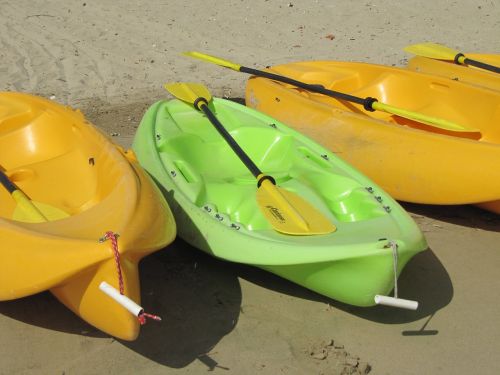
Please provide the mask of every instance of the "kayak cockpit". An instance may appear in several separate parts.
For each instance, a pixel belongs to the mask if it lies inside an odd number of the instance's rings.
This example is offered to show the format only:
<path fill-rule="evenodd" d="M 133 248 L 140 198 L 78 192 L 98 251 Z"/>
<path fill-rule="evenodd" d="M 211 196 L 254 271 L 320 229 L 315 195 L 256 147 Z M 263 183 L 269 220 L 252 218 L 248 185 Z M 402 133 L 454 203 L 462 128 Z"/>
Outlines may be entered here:
<path fill-rule="evenodd" d="M 126 162 L 116 162 L 119 151 L 106 142 L 104 136 L 91 137 L 89 132 L 96 133 L 81 123 L 83 117 L 80 113 L 69 110 L 65 113 L 21 102 L 7 95 L 0 98 L 0 166 L 11 182 L 27 195 L 34 205 L 39 208 L 50 222 L 76 215 L 93 207 L 112 193 L 115 188 L 116 182 L 129 166 Z M 11 195 L 6 189 L 0 187 L 0 217 L 18 221 L 33 221 L 25 215 Z"/>
<path fill-rule="evenodd" d="M 171 111 L 159 111 L 158 116 L 172 117 L 168 127 L 164 125 L 156 127 L 156 148 L 161 161 L 167 168 L 182 192 L 191 202 L 200 208 L 207 204 L 217 207 L 218 213 L 227 215 L 231 221 L 239 223 L 252 230 L 264 230 L 270 228 L 269 222 L 263 216 L 256 202 L 256 180 L 223 139 L 202 115 L 189 109 L 185 104 L 173 101 L 169 103 Z M 334 167 L 331 162 L 293 136 L 277 129 L 275 124 L 256 123 L 255 118 L 247 118 L 245 113 L 234 115 L 234 108 L 225 112 L 223 104 L 217 107 L 217 115 L 235 140 L 264 173 L 273 176 L 279 186 L 297 194 L 327 215 L 334 223 L 353 222 L 371 219 L 388 214 L 384 208 L 363 185 Z"/>
<path fill-rule="evenodd" d="M 361 114 L 393 124 L 400 125 L 429 132 L 467 139 L 500 143 L 500 136 L 495 127 L 500 119 L 500 107 L 494 95 L 485 95 L 483 90 L 470 91 L 467 86 L 454 81 L 401 69 L 361 63 L 352 63 L 329 61 L 316 61 L 287 64 L 271 68 L 271 72 L 286 76 L 310 84 L 319 85 L 325 88 L 362 98 L 370 97 L 377 98 L 379 102 L 431 117 L 448 121 L 459 125 L 472 131 L 450 131 L 382 111 L 368 112 L 362 105 L 312 92 L 286 84 L 279 84 L 296 91 L 308 98 L 335 108 Z"/>

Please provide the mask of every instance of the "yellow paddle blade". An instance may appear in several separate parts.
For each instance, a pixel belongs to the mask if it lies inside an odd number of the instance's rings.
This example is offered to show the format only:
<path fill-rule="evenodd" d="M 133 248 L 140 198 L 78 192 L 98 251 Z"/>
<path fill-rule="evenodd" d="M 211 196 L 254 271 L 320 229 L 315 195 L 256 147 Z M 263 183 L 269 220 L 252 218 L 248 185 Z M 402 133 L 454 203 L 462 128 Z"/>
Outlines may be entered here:
<path fill-rule="evenodd" d="M 422 43 L 408 46 L 404 48 L 405 51 L 411 53 L 415 55 L 434 59 L 445 60 L 454 60 L 457 54 L 461 53 L 458 51 L 442 45 L 434 43 Z"/>
<path fill-rule="evenodd" d="M 191 57 L 212 63 L 218 65 L 237 71 L 239 71 L 241 67 L 241 66 L 237 64 L 230 61 L 226 60 L 213 56 L 199 52 L 194 51 L 190 51 L 188 52 L 184 52 L 183 54 Z"/>
<path fill-rule="evenodd" d="M 430 126 L 450 131 L 457 132 L 463 132 L 480 133 L 480 129 L 465 127 L 463 126 L 444 119 L 428 116 L 423 114 L 410 111 L 379 102 L 374 102 L 372 106 L 374 109 L 383 111 L 388 113 L 393 114 L 416 121 L 426 124 Z"/>
<path fill-rule="evenodd" d="M 36 222 L 43 222 L 48 221 L 47 217 L 40 210 L 23 192 L 19 190 L 15 190 L 10 194 L 16 203 L 17 203 L 16 210 L 17 211 L 27 219 L 21 221 Z"/>
<path fill-rule="evenodd" d="M 318 210 L 299 196 L 291 192 L 276 186 L 268 180 L 264 180 L 257 192 L 257 202 L 263 214 L 276 231 L 286 234 L 293 235 L 313 235 L 326 234 L 336 231 L 335 225 Z"/>
<path fill-rule="evenodd" d="M 13 217 L 14 220 L 28 222 L 35 222 L 33 223 L 44 222 L 54 220 L 69 216 L 63 211 L 54 207 L 45 204 L 33 202 L 26 194 L 15 185 L 5 173 L 3 168 L 0 165 L 0 183 L 11 195 L 12 199 L 16 202 L 16 206 L 14 210 Z"/>
<path fill-rule="evenodd" d="M 18 203 L 16 207 L 12 216 L 13 220 L 32 223 L 36 223 L 49 221 L 53 221 L 62 219 L 71 216 L 62 210 L 47 204 L 39 202 L 29 201 L 29 206 L 32 206 L 39 214 L 33 212 L 32 208 L 28 208 L 22 203 Z"/>
<path fill-rule="evenodd" d="M 180 82 L 178 83 L 168 83 L 164 85 L 164 88 L 175 97 L 183 101 L 194 105 L 198 98 L 202 98 L 209 102 L 211 101 L 212 97 L 210 93 L 207 88 L 203 85 L 198 83 L 192 83 Z"/>

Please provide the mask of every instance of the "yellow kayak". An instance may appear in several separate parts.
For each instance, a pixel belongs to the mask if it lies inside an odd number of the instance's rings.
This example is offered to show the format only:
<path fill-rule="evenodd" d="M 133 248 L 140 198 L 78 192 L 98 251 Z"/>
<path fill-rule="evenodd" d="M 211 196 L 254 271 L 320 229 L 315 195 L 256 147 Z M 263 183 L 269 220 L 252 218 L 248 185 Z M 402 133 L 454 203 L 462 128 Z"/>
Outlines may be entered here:
<path fill-rule="evenodd" d="M 409 60 L 407 68 L 419 72 L 436 75 L 469 84 L 498 91 L 500 91 L 500 74 L 477 68 L 470 66 L 465 66 L 456 64 L 451 61 L 433 59 L 419 56 L 415 56 Z M 495 66 L 500 66 L 500 55 L 492 54 L 467 54 L 467 57 Z"/>
<path fill-rule="evenodd" d="M 375 97 L 381 102 L 430 116 L 447 120 L 478 131 L 462 132 L 445 130 L 384 112 L 369 112 L 361 105 L 343 101 L 267 79 L 255 77 L 249 79 L 246 90 L 246 104 L 291 126 L 332 150 L 364 173 L 397 199 L 409 202 L 431 204 L 487 204 L 489 209 L 495 210 L 500 200 L 500 101 L 497 92 L 472 86 L 437 76 L 418 73 L 404 69 L 360 63 L 325 61 L 284 64 L 270 68 L 270 72 L 308 83 L 362 97 Z"/>
<path fill-rule="evenodd" d="M 407 67 L 411 70 L 440 76 L 472 85 L 497 91 L 500 99 L 500 75 L 483 69 L 476 68 L 472 66 L 466 66 L 455 64 L 451 61 L 440 60 L 417 56 L 409 60 Z M 500 66 L 500 55 L 496 54 L 469 54 L 468 52 L 467 57 L 496 66 Z M 479 206 L 490 211 L 500 214 L 500 200 L 481 204 Z"/>
<path fill-rule="evenodd" d="M 27 203 L 35 206 L 42 214 L 43 219 L 34 219 L 16 199 L 17 195 L 0 186 L 0 301 L 16 299 L 49 289 L 59 300 L 87 322 L 109 334 L 125 340 L 132 340 L 137 337 L 140 325 L 137 317 L 145 318 L 141 310 L 136 317 L 102 290 L 105 283 L 116 291 L 123 290 L 120 298 L 128 300 L 128 304 L 140 303 L 138 263 L 141 258 L 169 244 L 175 237 L 176 229 L 173 217 L 166 202 L 150 178 L 139 166 L 133 154 L 114 145 L 102 134 L 84 119 L 80 112 L 41 98 L 25 94 L 0 92 L 0 164 L 3 176 L 28 198 Z"/>

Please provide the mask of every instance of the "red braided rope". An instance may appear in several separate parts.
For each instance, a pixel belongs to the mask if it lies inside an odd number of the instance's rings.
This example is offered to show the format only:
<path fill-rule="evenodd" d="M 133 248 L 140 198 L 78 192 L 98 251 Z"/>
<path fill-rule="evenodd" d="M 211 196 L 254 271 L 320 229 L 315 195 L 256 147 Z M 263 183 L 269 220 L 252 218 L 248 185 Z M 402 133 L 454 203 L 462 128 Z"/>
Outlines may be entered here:
<path fill-rule="evenodd" d="M 124 285 L 121 267 L 120 260 L 120 254 L 118 248 L 117 235 L 111 231 L 107 231 L 104 236 L 104 240 L 109 239 L 111 240 L 111 243 L 118 275 L 119 286 L 119 290 L 120 294 L 124 295 Z M 147 324 L 146 317 L 156 321 L 162 321 L 161 317 L 151 314 L 146 313 L 143 311 L 137 317 L 141 325 Z"/>
<path fill-rule="evenodd" d="M 124 285 L 121 267 L 120 262 L 120 254 L 118 249 L 117 236 L 116 234 L 111 231 L 107 231 L 104 236 L 105 239 L 109 239 L 111 240 L 112 248 L 114 254 L 115 262 L 117 270 L 119 284 L 119 288 L 120 294 L 124 295 Z"/>
<path fill-rule="evenodd" d="M 152 319 L 156 321 L 160 321 L 162 320 L 161 317 L 143 312 L 140 315 L 139 313 L 138 319 L 141 325 L 147 324 L 146 323 L 146 318 L 148 318 Z"/>

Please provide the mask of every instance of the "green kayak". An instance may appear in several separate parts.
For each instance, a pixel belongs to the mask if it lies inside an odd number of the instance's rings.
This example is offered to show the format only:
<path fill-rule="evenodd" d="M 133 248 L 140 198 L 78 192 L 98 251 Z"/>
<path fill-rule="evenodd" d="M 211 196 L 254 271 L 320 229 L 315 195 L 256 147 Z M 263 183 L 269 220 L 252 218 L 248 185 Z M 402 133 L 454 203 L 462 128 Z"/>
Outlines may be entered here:
<path fill-rule="evenodd" d="M 428 248 L 424 237 L 410 216 L 389 196 L 371 181 L 327 150 L 306 137 L 265 115 L 239 104 L 221 99 L 213 99 L 208 106 L 235 140 L 263 172 L 274 177 L 277 185 L 302 197 L 328 218 L 338 229 L 328 234 L 305 236 L 285 235 L 274 230 L 259 209 L 256 199 L 256 180 L 203 114 L 184 102 L 177 100 L 157 102 L 147 111 L 136 133 L 133 148 L 141 165 L 148 171 L 162 188 L 176 219 L 179 236 L 192 245 L 218 258 L 257 266 L 326 296 L 352 305 L 365 306 L 375 305 L 375 295 L 388 295 L 394 287 L 398 276 L 412 256 Z"/>

